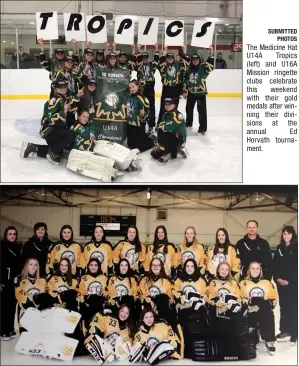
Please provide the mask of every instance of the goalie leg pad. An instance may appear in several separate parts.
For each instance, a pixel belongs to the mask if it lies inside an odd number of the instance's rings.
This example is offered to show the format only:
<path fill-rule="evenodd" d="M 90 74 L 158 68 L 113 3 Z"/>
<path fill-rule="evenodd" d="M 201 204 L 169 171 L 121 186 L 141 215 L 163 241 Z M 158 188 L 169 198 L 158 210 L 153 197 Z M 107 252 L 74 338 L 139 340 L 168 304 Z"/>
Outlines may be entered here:
<path fill-rule="evenodd" d="M 117 360 L 122 360 L 120 361 L 127 360 L 128 360 L 130 356 L 130 349 L 129 342 L 124 342 L 121 336 L 120 336 L 116 339 L 115 346 L 115 356 Z"/>
<path fill-rule="evenodd" d="M 94 153 L 101 156 L 113 159 L 115 162 L 118 169 L 123 170 L 131 169 L 132 170 L 136 170 L 140 169 L 141 160 L 138 155 L 139 155 L 140 151 L 136 149 L 131 150 L 117 143 L 103 140 L 97 141 L 94 149 Z"/>
<path fill-rule="evenodd" d="M 117 169 L 114 168 L 115 162 L 113 159 L 104 157 L 102 156 L 98 156 L 88 151 L 80 151 L 72 148 L 68 158 L 67 168 L 79 174 L 105 182 L 110 182 L 117 177 Z"/>
<path fill-rule="evenodd" d="M 146 348 L 145 344 L 141 345 L 138 341 L 132 348 L 131 346 L 130 353 L 130 357 L 129 361 L 132 363 L 141 362 L 144 354 L 144 352 Z"/>
<path fill-rule="evenodd" d="M 110 344 L 102 338 L 97 335 L 90 335 L 85 341 L 85 345 L 87 349 L 99 364 L 102 365 L 105 361 L 112 362 L 114 359 L 114 353 L 112 348 Z"/>
<path fill-rule="evenodd" d="M 167 359 L 171 357 L 172 354 L 176 352 L 175 348 L 168 343 L 167 341 L 164 341 L 157 344 L 150 349 L 145 359 L 145 361 L 149 362 L 152 366 L 156 365 L 162 361 Z"/>

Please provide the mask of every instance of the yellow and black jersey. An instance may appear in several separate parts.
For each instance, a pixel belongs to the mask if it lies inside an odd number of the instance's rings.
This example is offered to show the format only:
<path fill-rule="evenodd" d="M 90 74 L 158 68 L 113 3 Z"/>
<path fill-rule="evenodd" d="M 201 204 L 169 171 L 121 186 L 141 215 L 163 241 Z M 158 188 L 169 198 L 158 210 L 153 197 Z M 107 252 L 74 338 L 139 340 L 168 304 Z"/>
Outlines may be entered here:
<path fill-rule="evenodd" d="M 42 278 L 36 279 L 24 279 L 23 280 L 21 276 L 18 276 L 15 280 L 15 296 L 19 305 L 22 310 L 24 310 L 31 306 L 34 306 L 33 300 L 33 296 L 42 293 L 46 292 L 47 288 L 47 284 L 46 279 Z"/>
<path fill-rule="evenodd" d="M 276 306 L 278 298 L 277 290 L 274 286 L 269 280 L 265 279 L 260 279 L 260 281 L 256 283 L 250 280 L 243 280 L 240 282 L 240 286 L 242 293 L 243 301 L 248 302 L 251 298 L 255 297 L 259 297 L 264 299 L 265 300 L 269 300 L 274 304 L 272 305 Z"/>
<path fill-rule="evenodd" d="M 206 260 L 206 270 L 210 272 L 210 274 L 214 275 L 215 276 L 218 265 L 222 262 L 226 262 L 230 265 L 232 273 L 235 277 L 235 275 L 240 273 L 240 260 L 241 259 L 237 258 L 237 253 L 234 246 L 230 245 L 228 246 L 228 250 L 226 256 L 223 252 L 223 248 L 219 248 L 218 254 L 214 255 L 214 250 L 215 246 L 213 245 L 207 249 Z"/>
<path fill-rule="evenodd" d="M 92 241 L 89 243 L 85 244 L 83 248 L 83 252 L 81 258 L 80 267 L 85 270 L 90 260 L 94 258 L 98 259 L 101 265 L 101 270 L 105 275 L 109 275 L 112 270 L 113 266 L 113 249 L 111 243 L 107 242 L 96 243 Z"/>
<path fill-rule="evenodd" d="M 181 267 L 183 267 L 186 260 L 189 259 L 194 259 L 199 267 L 201 267 L 201 273 L 203 274 L 205 270 L 205 253 L 203 245 L 200 243 L 196 242 L 189 246 L 183 244 L 178 247 L 178 256 Z"/>
<path fill-rule="evenodd" d="M 242 299 L 242 295 L 241 290 L 238 284 L 235 280 L 227 281 L 225 282 L 217 279 L 211 281 L 207 289 L 206 297 L 209 304 L 214 305 L 219 308 L 223 308 L 227 306 L 221 300 L 224 296 L 228 294 L 236 296 L 239 302 L 240 300 L 240 303 Z"/>
<path fill-rule="evenodd" d="M 71 286 L 69 285 L 64 277 L 57 275 L 53 275 L 48 279 L 47 286 L 47 290 L 49 294 L 53 297 L 57 297 L 61 292 L 66 291 L 70 289 L 76 289 L 77 285 L 77 280 L 73 278 Z"/>
<path fill-rule="evenodd" d="M 147 273 L 150 269 L 150 264 L 152 259 L 157 258 L 161 259 L 162 263 L 164 264 L 165 272 L 167 276 L 171 276 L 171 269 L 173 268 L 177 268 L 179 264 L 178 257 L 178 252 L 176 247 L 172 244 L 168 244 L 168 252 L 166 255 L 164 252 L 164 245 L 160 245 L 157 253 L 155 254 L 153 253 L 154 245 L 152 244 L 147 247 L 147 250 L 144 264 L 144 268 Z"/>
<path fill-rule="evenodd" d="M 151 279 L 147 277 L 143 277 L 140 282 L 139 285 L 139 296 L 141 301 L 150 304 L 154 307 L 154 304 L 151 299 L 158 295 L 165 294 L 171 298 L 172 299 L 173 286 L 171 282 L 166 278 L 160 278 L 156 281 L 152 281 Z"/>
<path fill-rule="evenodd" d="M 138 330 L 134 337 L 133 344 L 139 343 L 142 344 L 146 344 L 150 348 L 163 341 L 169 341 L 172 346 L 178 351 L 178 346 L 180 342 L 179 338 L 177 336 L 171 327 L 171 326 L 162 320 L 158 320 L 151 328 L 149 331 L 141 325 Z M 180 355 L 176 352 L 172 356 L 173 358 L 180 359 Z"/>
<path fill-rule="evenodd" d="M 206 282 L 201 278 L 200 278 L 196 281 L 183 281 L 182 279 L 178 278 L 174 283 L 173 293 L 174 297 L 174 298 L 179 304 L 184 305 L 179 308 L 185 308 L 189 307 L 185 302 L 185 297 L 186 299 L 188 292 L 193 292 L 205 297 L 207 289 L 206 284 Z"/>
<path fill-rule="evenodd" d="M 109 278 L 108 277 L 107 287 L 107 291 L 106 293 L 108 298 L 108 302 L 112 305 L 116 304 L 114 298 L 116 297 L 129 296 L 133 296 L 135 300 L 137 297 L 137 282 L 135 278 L 136 277 L 129 277 L 121 278 L 117 276 L 113 276 Z M 131 284 L 130 286 L 130 282 L 131 280 Z"/>
<path fill-rule="evenodd" d="M 117 337 L 121 336 L 124 342 L 132 341 L 130 337 L 129 330 L 126 326 L 123 330 L 120 327 L 119 322 L 117 318 L 113 316 L 105 315 L 100 314 L 102 313 L 96 313 L 91 321 L 88 333 L 91 334 L 96 334 L 105 339 L 109 342 L 112 347 L 114 347 Z"/>
<path fill-rule="evenodd" d="M 53 244 L 50 248 L 47 261 L 46 272 L 49 274 L 53 274 L 58 268 L 59 263 L 62 258 L 66 258 L 70 261 L 72 268 L 72 274 L 75 275 L 77 271 L 77 266 L 78 268 L 81 258 L 82 249 L 79 243 L 65 244 L 67 243 L 59 242 Z"/>
<path fill-rule="evenodd" d="M 142 243 L 141 246 L 141 250 L 139 253 L 135 251 L 135 245 L 126 240 L 123 240 L 118 242 L 114 248 L 113 260 L 114 264 L 118 264 L 120 260 L 124 258 L 128 260 L 130 264 L 131 269 L 137 272 L 139 271 L 140 267 L 145 260 L 146 253 L 146 249 L 144 245 Z"/>
<path fill-rule="evenodd" d="M 86 296 L 95 294 L 101 296 L 106 296 L 106 292 L 107 278 L 106 276 L 101 274 L 95 277 L 89 274 L 82 276 L 79 285 L 78 294 L 78 298 L 77 296 L 78 301 L 84 301 L 84 297 Z"/>

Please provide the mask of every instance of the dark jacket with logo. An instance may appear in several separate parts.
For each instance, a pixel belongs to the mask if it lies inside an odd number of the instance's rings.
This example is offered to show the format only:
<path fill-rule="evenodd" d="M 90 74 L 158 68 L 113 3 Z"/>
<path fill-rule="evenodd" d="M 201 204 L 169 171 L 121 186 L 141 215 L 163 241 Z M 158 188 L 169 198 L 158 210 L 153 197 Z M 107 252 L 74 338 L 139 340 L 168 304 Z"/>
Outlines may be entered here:
<path fill-rule="evenodd" d="M 22 244 L 15 242 L 10 242 L 6 240 L 2 240 L 0 244 L 1 256 L 1 285 L 4 285 L 5 287 L 12 286 L 14 289 L 14 281 L 15 277 L 21 273 L 22 269 L 22 262 L 21 258 L 22 250 Z"/>
<path fill-rule="evenodd" d="M 248 235 L 245 235 L 244 238 L 240 239 L 236 245 L 237 254 L 240 259 L 241 263 L 241 279 L 246 275 L 248 267 L 251 262 L 256 261 L 262 265 L 263 273 L 263 277 L 267 279 L 271 280 L 272 276 L 272 255 L 270 249 L 269 243 L 264 239 L 262 239 L 258 234 L 254 240 L 248 238 Z"/>
<path fill-rule="evenodd" d="M 287 281 L 291 283 L 297 284 L 298 280 L 298 244 L 291 244 L 287 246 L 284 244 L 278 244 L 273 260 L 273 276 L 275 281 L 280 278 Z"/>

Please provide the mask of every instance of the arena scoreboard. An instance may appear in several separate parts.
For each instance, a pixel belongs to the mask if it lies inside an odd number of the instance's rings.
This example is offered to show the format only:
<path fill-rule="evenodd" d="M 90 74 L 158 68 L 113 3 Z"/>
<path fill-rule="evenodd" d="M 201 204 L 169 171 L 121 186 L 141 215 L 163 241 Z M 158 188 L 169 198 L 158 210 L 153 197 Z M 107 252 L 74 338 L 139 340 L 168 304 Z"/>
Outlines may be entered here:
<path fill-rule="evenodd" d="M 234 52 L 242 52 L 242 43 L 240 42 L 234 42 L 236 43 L 232 43 L 231 46 L 231 51 Z"/>
<path fill-rule="evenodd" d="M 105 231 L 107 236 L 125 236 L 128 228 L 131 225 L 136 225 L 136 216 L 126 216 L 104 215 L 80 215 L 80 236 L 93 236 L 93 231 L 96 225 L 102 225 Z"/>

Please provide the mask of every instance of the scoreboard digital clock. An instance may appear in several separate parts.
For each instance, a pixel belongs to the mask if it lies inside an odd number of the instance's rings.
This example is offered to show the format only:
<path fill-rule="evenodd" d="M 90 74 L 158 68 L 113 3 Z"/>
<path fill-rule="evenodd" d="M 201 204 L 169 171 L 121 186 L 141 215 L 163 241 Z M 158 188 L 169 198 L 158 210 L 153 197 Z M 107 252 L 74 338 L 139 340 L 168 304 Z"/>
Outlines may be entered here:
<path fill-rule="evenodd" d="M 136 216 L 129 216 L 107 215 L 80 215 L 80 236 L 92 236 L 95 226 L 99 225 L 103 226 L 107 236 L 125 236 L 128 228 L 131 224 L 136 226 Z"/>
<path fill-rule="evenodd" d="M 231 51 L 234 52 L 242 52 L 242 43 L 240 42 L 234 42 L 236 43 L 232 43 L 231 47 Z"/>

